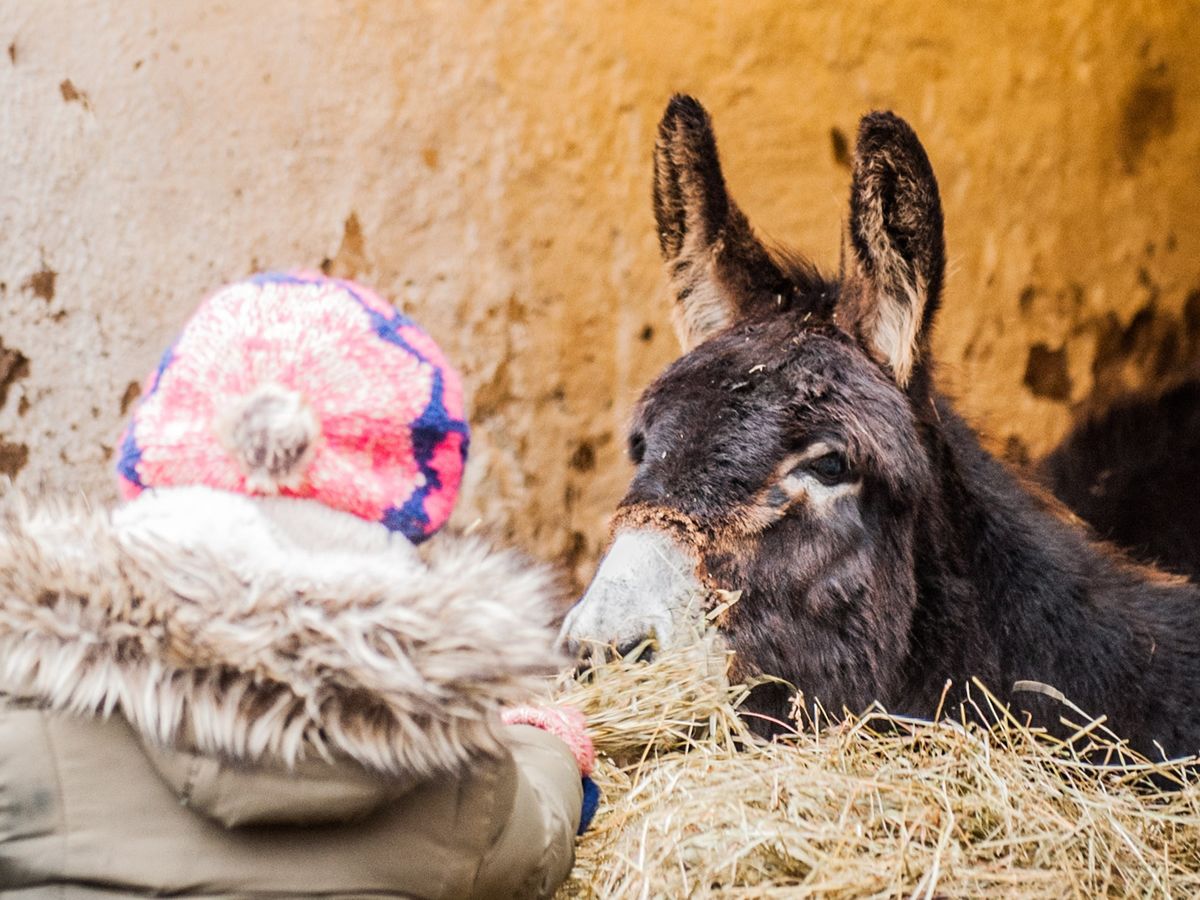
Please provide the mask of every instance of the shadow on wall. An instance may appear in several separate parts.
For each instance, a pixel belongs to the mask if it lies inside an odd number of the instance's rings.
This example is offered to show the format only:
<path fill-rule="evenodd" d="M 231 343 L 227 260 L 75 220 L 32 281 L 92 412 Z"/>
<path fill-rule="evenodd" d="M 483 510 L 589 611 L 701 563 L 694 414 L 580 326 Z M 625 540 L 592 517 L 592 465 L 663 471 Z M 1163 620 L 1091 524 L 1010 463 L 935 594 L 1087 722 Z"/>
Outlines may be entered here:
<path fill-rule="evenodd" d="M 1183 379 L 1200 376 L 1200 286 L 1190 292 L 1178 314 L 1165 309 L 1159 301 L 1159 290 L 1145 267 L 1139 270 L 1139 284 L 1145 289 L 1146 299 L 1125 325 L 1114 310 L 1091 314 L 1080 314 L 1065 341 L 1053 345 L 1037 340 L 1028 347 L 1022 382 L 1034 397 L 1066 405 L 1076 418 L 1098 415 L 1118 401 L 1135 394 L 1156 394 Z M 1090 377 L 1091 389 L 1084 397 L 1072 401 L 1075 392 L 1070 355 L 1074 347 L 1091 350 Z M 1007 460 L 1018 465 L 1029 465 L 1032 456 L 1024 440 L 1017 434 L 1008 434 L 1001 451 Z M 1019 297 L 1022 316 L 1031 314 L 1038 291 L 1030 286 Z M 1078 312 L 1083 308 L 1083 286 L 1073 285 L 1065 293 Z"/>

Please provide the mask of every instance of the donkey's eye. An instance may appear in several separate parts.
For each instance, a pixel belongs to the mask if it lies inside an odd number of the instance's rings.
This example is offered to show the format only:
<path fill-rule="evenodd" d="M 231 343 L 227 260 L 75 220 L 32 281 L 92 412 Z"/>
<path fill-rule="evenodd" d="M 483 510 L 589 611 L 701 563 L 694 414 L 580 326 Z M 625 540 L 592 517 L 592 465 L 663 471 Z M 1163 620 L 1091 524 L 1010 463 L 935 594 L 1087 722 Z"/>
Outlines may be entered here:
<path fill-rule="evenodd" d="M 629 456 L 634 465 L 641 465 L 645 454 L 645 440 L 644 435 L 640 432 L 636 432 L 629 438 Z"/>
<path fill-rule="evenodd" d="M 808 462 L 804 467 L 822 482 L 828 485 L 839 483 L 845 479 L 849 471 L 849 467 L 845 457 L 841 452 L 833 451 L 818 457 Z"/>

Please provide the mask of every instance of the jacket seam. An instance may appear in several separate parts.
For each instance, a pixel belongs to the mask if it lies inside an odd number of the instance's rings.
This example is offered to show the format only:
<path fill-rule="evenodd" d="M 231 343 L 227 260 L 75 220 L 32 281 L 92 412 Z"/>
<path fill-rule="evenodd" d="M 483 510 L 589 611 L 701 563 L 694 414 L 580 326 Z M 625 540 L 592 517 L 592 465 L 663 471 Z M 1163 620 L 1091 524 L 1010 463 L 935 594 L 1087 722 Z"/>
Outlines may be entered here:
<path fill-rule="evenodd" d="M 48 713 L 40 710 L 37 715 L 38 726 L 41 730 L 47 746 L 58 798 L 60 813 L 58 826 L 61 830 L 60 845 L 60 871 L 68 871 L 70 852 L 70 835 L 68 801 L 61 774 L 59 755 L 49 725 Z M 67 885 L 59 885 L 58 897 L 66 898 Z"/>
<path fill-rule="evenodd" d="M 185 777 L 179 792 L 179 800 L 181 805 L 190 807 L 193 797 L 194 790 L 200 774 L 200 760 L 194 756 L 189 759 Z"/>
<path fill-rule="evenodd" d="M 498 841 L 505 832 L 508 822 L 495 835 L 489 839 L 480 847 L 474 872 L 471 882 L 471 896 L 479 896 L 479 883 L 481 875 Z M 478 804 L 486 809 L 486 820 L 495 819 L 495 812 L 498 800 L 497 784 L 499 780 L 498 773 L 489 767 L 488 772 L 486 792 L 486 803 Z M 465 805 L 460 805 L 460 816 Z M 510 820 L 515 811 L 509 811 Z M 515 767 L 515 758 L 512 763 Z"/>

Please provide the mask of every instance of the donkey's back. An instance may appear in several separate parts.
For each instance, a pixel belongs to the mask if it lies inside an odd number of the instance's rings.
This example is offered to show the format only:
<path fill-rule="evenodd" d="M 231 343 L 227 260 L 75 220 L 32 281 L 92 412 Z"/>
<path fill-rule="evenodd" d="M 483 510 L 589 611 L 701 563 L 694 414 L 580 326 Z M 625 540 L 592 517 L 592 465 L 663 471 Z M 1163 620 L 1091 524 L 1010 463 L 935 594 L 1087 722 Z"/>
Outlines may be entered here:
<path fill-rule="evenodd" d="M 1156 392 L 1142 392 L 1125 397 L 1100 412 L 1085 416 L 1058 446 L 1037 465 L 1037 478 L 1074 512 L 1094 527 L 1100 536 L 1121 546 L 1141 561 L 1195 579 L 1200 576 L 1200 506 L 1195 488 L 1200 484 L 1200 380 L 1193 378 Z"/>

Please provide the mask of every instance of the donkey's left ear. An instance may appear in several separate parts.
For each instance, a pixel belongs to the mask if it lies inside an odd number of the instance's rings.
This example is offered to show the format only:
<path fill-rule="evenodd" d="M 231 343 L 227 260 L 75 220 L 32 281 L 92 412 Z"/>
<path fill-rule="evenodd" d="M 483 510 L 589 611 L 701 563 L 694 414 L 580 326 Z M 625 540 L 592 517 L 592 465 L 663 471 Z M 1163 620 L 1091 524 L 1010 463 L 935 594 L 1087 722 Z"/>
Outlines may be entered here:
<path fill-rule="evenodd" d="M 837 316 L 844 326 L 853 331 L 876 358 L 889 367 L 899 386 L 906 388 L 917 365 L 928 353 L 929 327 L 939 303 L 945 268 L 943 217 L 936 179 L 925 151 L 910 126 L 904 120 L 888 112 L 875 112 L 863 118 L 859 126 L 850 199 L 849 243 L 843 261 L 843 290 Z"/>

